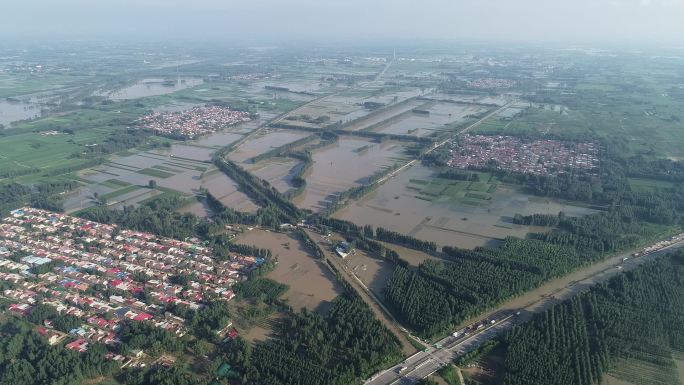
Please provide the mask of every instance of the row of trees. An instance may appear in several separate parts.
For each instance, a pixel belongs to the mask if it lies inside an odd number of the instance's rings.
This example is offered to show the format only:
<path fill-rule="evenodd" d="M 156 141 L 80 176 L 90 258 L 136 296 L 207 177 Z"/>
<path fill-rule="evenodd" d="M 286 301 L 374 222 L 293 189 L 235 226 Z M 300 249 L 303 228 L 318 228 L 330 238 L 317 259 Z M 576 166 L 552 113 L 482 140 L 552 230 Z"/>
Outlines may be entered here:
<path fill-rule="evenodd" d="M 345 293 L 334 300 L 329 313 L 325 316 L 304 310 L 285 319 L 277 330 L 275 338 L 267 342 L 257 344 L 253 347 L 241 340 L 234 341 L 223 347 L 218 357 L 219 361 L 229 362 L 242 372 L 242 384 L 278 385 L 284 384 L 317 385 L 321 384 L 342 385 L 355 383 L 397 359 L 401 356 L 400 346 L 395 336 L 388 331 L 361 299 L 351 293 Z"/>
<path fill-rule="evenodd" d="M 436 243 L 429 241 L 425 241 L 406 235 L 379 227 L 375 231 L 375 236 L 378 240 L 396 244 L 428 253 L 433 253 L 437 251 L 437 247 Z"/>
<path fill-rule="evenodd" d="M 252 163 L 256 163 L 262 160 L 264 160 L 279 156 L 282 156 L 290 152 L 297 147 L 305 144 L 317 139 L 320 135 L 314 134 L 277 147 L 251 158 L 249 161 Z"/>
<path fill-rule="evenodd" d="M 233 162 L 222 157 L 220 151 L 215 157 L 214 162 L 218 168 L 240 186 L 240 189 L 256 203 L 262 207 L 270 207 L 271 212 L 278 215 L 278 219 L 279 223 L 295 223 L 302 215 L 301 211 L 274 187 L 267 182 L 256 177 Z"/>
<path fill-rule="evenodd" d="M 38 184 L 34 186 L 28 186 L 17 183 L 12 183 L 0 185 L 0 217 L 4 217 L 12 210 L 24 205 L 28 205 L 39 208 L 56 211 L 63 211 L 62 201 L 57 195 L 66 191 L 70 191 L 79 184 L 74 181 L 55 181 Z"/>
<path fill-rule="evenodd" d="M 0 385 L 76 385 L 84 383 L 88 379 L 110 375 L 115 372 L 117 365 L 113 362 L 105 358 L 106 350 L 104 346 L 94 343 L 89 345 L 88 351 L 83 354 L 55 346 L 50 346 L 45 339 L 32 329 L 31 325 L 20 319 L 10 318 L 0 325 Z"/>
<path fill-rule="evenodd" d="M 641 362 L 658 368 L 658 383 L 677 383 L 671 351 L 684 349 L 684 325 L 681 321 L 684 316 L 684 282 L 681 278 L 684 273 L 684 253 L 678 253 L 640 267 L 631 272 L 621 274 L 581 295 L 554 307 L 535 317 L 532 322 L 516 327 L 505 337 L 506 353 L 503 380 L 505 385 L 566 384 L 589 385 L 600 383 L 602 376 L 622 359 L 628 359 L 632 362 Z M 653 373 L 643 372 L 636 374 L 637 378 L 624 378 L 627 382 L 642 383 L 654 383 Z"/>
<path fill-rule="evenodd" d="M 378 186 L 376 182 L 389 174 L 399 167 L 398 163 L 379 171 L 368 177 L 366 181 L 362 185 L 353 187 L 349 189 L 334 195 L 326 205 L 326 208 L 321 213 L 321 215 L 326 217 L 331 215 L 348 203 L 349 200 L 358 199 L 375 190 Z"/>
<path fill-rule="evenodd" d="M 495 305 L 540 285 L 546 280 L 565 274 L 590 261 L 589 257 L 582 256 L 572 248 L 532 239 L 521 239 L 510 237 L 498 248 L 479 248 L 468 250 L 445 246 L 442 251 L 447 260 L 442 261 L 428 260 L 422 263 L 417 272 L 398 264 L 388 282 L 385 297 L 388 303 L 405 323 L 421 335 L 430 336 L 437 334 Z"/>

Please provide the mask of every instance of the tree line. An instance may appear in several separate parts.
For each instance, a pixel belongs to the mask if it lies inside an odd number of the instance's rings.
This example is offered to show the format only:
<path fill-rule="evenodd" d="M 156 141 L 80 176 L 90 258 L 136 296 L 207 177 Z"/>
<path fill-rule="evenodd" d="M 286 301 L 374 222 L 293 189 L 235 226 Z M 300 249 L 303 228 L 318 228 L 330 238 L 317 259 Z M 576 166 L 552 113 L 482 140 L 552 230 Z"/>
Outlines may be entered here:
<path fill-rule="evenodd" d="M 624 359 L 635 365 L 644 364 L 651 365 L 658 373 L 658 383 L 678 383 L 671 351 L 684 349 L 684 325 L 681 321 L 684 314 L 684 255 L 681 251 L 617 276 L 576 297 L 535 316 L 533 321 L 516 327 L 503 338 L 506 349 L 502 384 L 508 385 L 563 384 L 590 385 L 599 383 L 604 375 Z M 620 379 L 633 383 L 650 383 L 655 381 L 651 374 L 645 372 Z"/>
<path fill-rule="evenodd" d="M 222 346 L 217 359 L 221 361 L 230 362 L 240 373 L 243 384 L 277 385 L 286 384 L 317 385 L 321 384 L 342 385 L 355 383 L 401 357 L 400 345 L 395 336 L 385 328 L 363 301 L 354 295 L 345 293 L 335 299 L 329 312 L 326 316 L 305 310 L 289 315 L 276 330 L 276 336 L 267 342 L 257 343 L 253 347 L 240 339 Z"/>

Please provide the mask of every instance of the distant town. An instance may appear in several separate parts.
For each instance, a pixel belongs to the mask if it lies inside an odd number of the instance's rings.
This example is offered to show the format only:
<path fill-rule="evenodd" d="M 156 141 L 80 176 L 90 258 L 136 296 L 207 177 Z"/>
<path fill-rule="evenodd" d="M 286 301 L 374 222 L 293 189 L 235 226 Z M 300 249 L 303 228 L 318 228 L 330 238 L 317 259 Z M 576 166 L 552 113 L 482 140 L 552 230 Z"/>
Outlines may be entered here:
<path fill-rule="evenodd" d="M 187 111 L 173 112 L 157 112 L 144 116 L 139 119 L 139 128 L 153 131 L 160 135 L 176 138 L 187 139 L 193 139 L 216 132 L 220 130 L 233 125 L 251 120 L 250 113 L 243 111 L 236 111 L 226 107 L 212 106 L 205 106 L 201 107 L 195 107 Z"/>
<path fill-rule="evenodd" d="M 461 137 L 458 142 L 454 142 L 450 151 L 450 158 L 447 164 L 451 167 L 466 169 L 494 169 L 537 175 L 556 175 L 564 173 L 569 170 L 582 170 L 591 172 L 599 168 L 599 144 L 592 142 L 566 142 L 555 140 L 545 140 L 527 141 L 518 137 L 496 135 L 494 136 L 468 134 Z"/>

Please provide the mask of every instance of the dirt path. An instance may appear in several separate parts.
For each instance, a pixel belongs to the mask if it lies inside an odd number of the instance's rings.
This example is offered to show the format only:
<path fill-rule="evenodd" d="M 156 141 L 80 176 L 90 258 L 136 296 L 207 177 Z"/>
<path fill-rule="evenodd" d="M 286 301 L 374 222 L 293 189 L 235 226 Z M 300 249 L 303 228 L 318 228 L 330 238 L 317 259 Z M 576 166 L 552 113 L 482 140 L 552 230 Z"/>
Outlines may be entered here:
<path fill-rule="evenodd" d="M 359 295 L 368 305 L 377 317 L 398 339 L 402 347 L 402 351 L 406 356 L 410 356 L 417 351 L 408 340 L 408 338 L 399 327 L 397 322 L 389 311 L 384 306 L 380 300 L 354 275 L 349 270 L 347 266 L 338 256 L 333 254 L 330 250 L 330 245 L 324 241 L 320 235 L 309 230 L 306 230 L 309 236 L 320 246 L 329 262 L 339 271 L 341 276 L 354 288 Z"/>
<path fill-rule="evenodd" d="M 465 384 L 465 381 L 462 372 L 460 368 L 456 367 L 456 372 L 459 378 L 461 384 Z"/>

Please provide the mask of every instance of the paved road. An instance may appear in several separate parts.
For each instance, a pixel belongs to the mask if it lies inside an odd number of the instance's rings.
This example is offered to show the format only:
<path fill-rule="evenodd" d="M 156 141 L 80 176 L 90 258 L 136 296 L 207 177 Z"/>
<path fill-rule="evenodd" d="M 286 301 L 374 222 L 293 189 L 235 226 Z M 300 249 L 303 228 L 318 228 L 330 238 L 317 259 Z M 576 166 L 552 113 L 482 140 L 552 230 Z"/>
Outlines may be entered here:
<path fill-rule="evenodd" d="M 375 315 L 399 340 L 404 354 L 413 354 L 417 349 L 413 347 L 409 341 L 407 336 L 400 328 L 399 324 L 388 309 L 382 303 L 349 269 L 342 259 L 330 251 L 330 244 L 323 239 L 321 235 L 312 231 L 305 229 L 310 238 L 320 246 L 329 262 L 338 270 L 340 274 L 355 290 L 371 309 Z M 333 270 L 333 274 L 337 273 Z"/>
<path fill-rule="evenodd" d="M 451 362 L 471 350 L 507 331 L 515 325 L 530 320 L 534 313 L 542 312 L 551 306 L 575 295 L 622 272 L 631 270 L 647 262 L 674 250 L 684 248 L 684 240 L 665 248 L 639 257 L 630 257 L 625 261 L 596 272 L 586 278 L 571 282 L 565 287 L 544 295 L 537 300 L 520 309 L 499 311 L 490 315 L 484 319 L 496 321 L 488 327 L 471 334 L 457 337 L 449 336 L 439 341 L 435 346 L 442 346 L 438 348 L 431 348 L 426 351 L 420 352 L 408 358 L 403 362 L 373 376 L 364 385 L 412 385 L 435 372 L 447 363 Z M 462 328 L 459 332 L 464 333 Z"/>
<path fill-rule="evenodd" d="M 374 78 L 374 81 L 379 81 L 382 76 L 384 75 L 394 62 L 394 58 L 393 60 L 390 60 L 380 73 Z"/>

